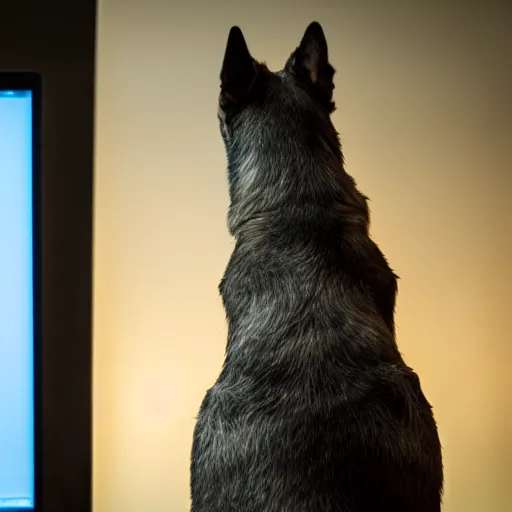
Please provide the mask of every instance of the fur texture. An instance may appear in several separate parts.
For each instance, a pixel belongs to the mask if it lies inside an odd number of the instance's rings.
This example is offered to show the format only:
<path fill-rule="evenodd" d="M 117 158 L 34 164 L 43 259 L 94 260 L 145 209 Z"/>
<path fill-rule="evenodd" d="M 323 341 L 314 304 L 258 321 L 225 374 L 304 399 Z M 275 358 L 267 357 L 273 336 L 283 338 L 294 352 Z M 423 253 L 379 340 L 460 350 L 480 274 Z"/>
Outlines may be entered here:
<path fill-rule="evenodd" d="M 219 120 L 227 154 L 230 195 L 229 228 L 237 243 L 220 286 L 229 328 L 226 359 L 219 377 L 202 402 L 194 435 L 191 465 L 192 512 L 440 512 L 443 480 L 442 457 L 436 424 L 416 374 L 405 364 L 395 342 L 394 313 L 397 279 L 377 245 L 369 238 L 369 214 L 366 198 L 358 191 L 353 179 L 345 172 L 338 135 L 331 121 L 334 68 L 329 64 L 326 39 L 318 22 L 310 24 L 298 48 L 293 52 L 282 71 L 274 73 L 251 57 L 240 28 L 231 28 L 222 69 Z"/>

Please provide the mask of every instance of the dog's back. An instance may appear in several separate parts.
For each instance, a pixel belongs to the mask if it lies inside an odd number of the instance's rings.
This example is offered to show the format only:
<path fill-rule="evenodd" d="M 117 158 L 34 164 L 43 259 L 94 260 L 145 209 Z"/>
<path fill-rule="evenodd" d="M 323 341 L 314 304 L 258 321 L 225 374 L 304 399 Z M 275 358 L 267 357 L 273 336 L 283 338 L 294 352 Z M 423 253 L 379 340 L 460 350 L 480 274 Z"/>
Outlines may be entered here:
<path fill-rule="evenodd" d="M 443 480 L 441 450 L 435 421 L 416 374 L 404 364 L 395 342 L 394 317 L 396 278 L 379 249 L 368 236 L 369 215 L 366 201 L 344 170 L 339 140 L 330 120 L 334 71 L 328 62 L 326 42 L 320 25 L 312 23 L 282 72 L 273 73 L 251 57 L 239 28 L 230 32 L 221 77 L 222 85 L 219 116 L 227 152 L 231 203 L 228 223 L 237 243 L 220 286 L 229 325 L 227 352 L 222 372 L 202 403 L 194 436 L 191 470 L 192 512 L 439 512 Z"/>

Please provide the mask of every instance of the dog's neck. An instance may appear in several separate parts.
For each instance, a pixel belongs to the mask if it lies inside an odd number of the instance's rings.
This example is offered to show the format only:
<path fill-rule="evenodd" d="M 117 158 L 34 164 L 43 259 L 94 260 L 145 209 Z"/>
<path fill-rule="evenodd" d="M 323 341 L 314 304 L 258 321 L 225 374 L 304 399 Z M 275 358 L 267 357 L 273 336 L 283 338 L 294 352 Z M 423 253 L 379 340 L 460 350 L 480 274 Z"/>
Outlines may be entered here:
<path fill-rule="evenodd" d="M 272 140 L 267 134 L 250 136 L 226 145 L 231 202 L 228 217 L 228 224 L 231 234 L 236 237 L 242 228 L 251 220 L 275 214 L 284 208 L 300 215 L 301 209 L 313 208 L 343 217 L 347 222 L 357 223 L 367 231 L 369 222 L 369 214 L 366 197 L 359 192 L 353 179 L 345 171 L 343 155 L 337 133 L 331 123 L 326 130 L 314 132 L 307 144 L 303 141 L 298 145 L 290 134 Z"/>

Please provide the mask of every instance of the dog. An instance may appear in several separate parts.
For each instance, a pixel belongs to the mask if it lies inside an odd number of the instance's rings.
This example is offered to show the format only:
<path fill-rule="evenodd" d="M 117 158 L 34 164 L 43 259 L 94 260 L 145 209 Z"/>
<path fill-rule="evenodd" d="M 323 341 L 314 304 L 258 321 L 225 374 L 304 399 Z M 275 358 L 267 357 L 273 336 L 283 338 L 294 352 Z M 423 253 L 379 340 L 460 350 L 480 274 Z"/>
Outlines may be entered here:
<path fill-rule="evenodd" d="M 312 22 L 282 71 L 274 73 L 252 57 L 240 28 L 234 26 L 229 33 L 222 67 L 218 118 L 227 156 L 230 203 L 227 226 L 236 243 L 219 287 L 227 317 L 228 337 L 224 364 L 216 383 L 208 390 L 200 408 L 194 433 L 190 466 L 191 512 L 440 512 L 443 492 L 443 463 L 437 425 L 416 373 L 405 364 L 396 344 L 394 314 L 398 280 L 378 246 L 370 239 L 368 201 L 346 172 L 339 137 L 331 121 L 335 70 L 329 61 L 326 38 L 320 23 Z"/>

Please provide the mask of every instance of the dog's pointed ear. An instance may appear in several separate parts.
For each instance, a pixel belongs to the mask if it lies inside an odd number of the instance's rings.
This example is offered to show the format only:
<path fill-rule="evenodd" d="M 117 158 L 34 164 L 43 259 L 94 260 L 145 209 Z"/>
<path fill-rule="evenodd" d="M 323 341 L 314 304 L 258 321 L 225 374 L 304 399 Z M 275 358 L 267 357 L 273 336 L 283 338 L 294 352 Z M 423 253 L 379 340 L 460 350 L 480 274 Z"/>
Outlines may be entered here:
<path fill-rule="evenodd" d="M 255 81 L 257 73 L 257 63 L 252 57 L 249 51 L 241 29 L 236 26 L 231 28 L 228 38 L 220 77 L 221 83 L 221 97 L 223 102 L 228 105 L 237 106 L 246 98 L 252 87 Z"/>
<path fill-rule="evenodd" d="M 288 61 L 286 67 L 287 69 L 301 79 L 306 79 L 315 89 L 319 93 L 319 97 L 331 113 L 334 109 L 334 104 L 332 100 L 334 85 L 333 79 L 335 71 L 329 62 L 327 42 L 321 25 L 317 22 L 312 22 L 307 28 L 298 48 L 293 52 Z"/>

